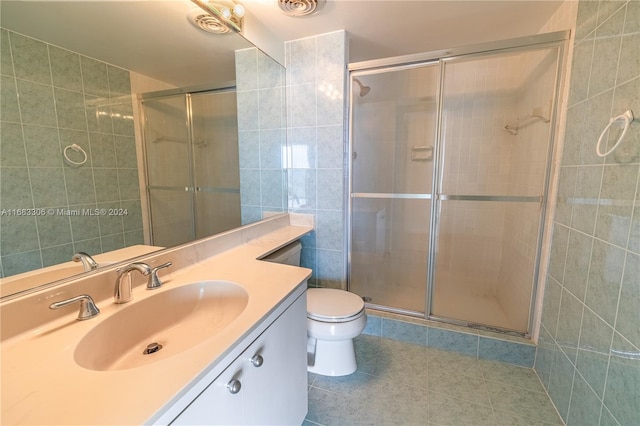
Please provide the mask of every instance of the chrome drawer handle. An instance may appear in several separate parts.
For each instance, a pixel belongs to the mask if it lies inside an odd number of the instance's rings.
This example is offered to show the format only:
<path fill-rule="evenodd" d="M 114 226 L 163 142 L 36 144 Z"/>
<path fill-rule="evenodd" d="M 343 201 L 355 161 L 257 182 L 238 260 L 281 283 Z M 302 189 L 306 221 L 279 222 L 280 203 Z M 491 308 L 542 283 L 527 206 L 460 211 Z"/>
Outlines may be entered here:
<path fill-rule="evenodd" d="M 254 355 L 251 359 L 251 362 L 254 367 L 261 367 L 263 364 L 264 360 L 262 356 L 257 354 L 258 355 Z"/>
<path fill-rule="evenodd" d="M 230 393 L 232 394 L 236 394 L 240 391 L 241 387 L 241 383 L 238 379 L 233 379 L 228 382 L 226 386 Z"/>

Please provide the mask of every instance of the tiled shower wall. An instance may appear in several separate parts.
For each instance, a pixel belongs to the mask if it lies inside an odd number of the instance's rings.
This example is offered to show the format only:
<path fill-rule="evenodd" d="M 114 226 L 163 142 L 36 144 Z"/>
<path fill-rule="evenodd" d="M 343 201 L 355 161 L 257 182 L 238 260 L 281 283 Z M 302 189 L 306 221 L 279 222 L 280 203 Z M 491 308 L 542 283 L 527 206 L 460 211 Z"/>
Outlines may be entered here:
<path fill-rule="evenodd" d="M 74 252 L 83 251 L 94 254 L 121 248 L 127 245 L 143 243 L 143 238 L 129 71 L 2 29 L 0 33 L 1 45 L 1 100 L 0 191 L 1 209 L 24 209 L 43 208 L 45 213 L 37 216 L 17 216 L 6 212 L 0 218 L 0 243 L 1 275 L 5 276 L 70 260 Z M 75 143 L 87 152 L 87 162 L 81 166 L 70 166 L 63 161 L 63 148 Z M 79 209 L 126 209 L 127 214 L 89 216 L 85 215 L 71 216 L 60 213 L 56 209 Z M 83 157 L 69 149 L 69 155 L 77 162 Z"/>
<path fill-rule="evenodd" d="M 256 48 L 236 50 L 236 80 L 238 117 L 241 207 L 242 225 L 262 219 L 265 212 L 279 212 L 286 211 L 286 175 L 285 168 L 286 126 L 285 113 L 285 71 L 281 65 Z"/>
<path fill-rule="evenodd" d="M 640 1 L 579 1 L 564 146 L 560 168 L 556 211 L 554 217 L 550 262 L 546 281 L 541 330 L 535 368 L 563 419 L 570 425 L 640 425 L 640 329 L 638 322 L 640 305 L 640 123 L 634 123 L 622 145 L 604 160 L 595 154 L 598 137 L 610 118 L 629 109 L 640 111 Z M 613 142 L 619 133 L 616 129 L 608 138 Z"/>
<path fill-rule="evenodd" d="M 325 287 L 344 288 L 346 284 L 345 268 L 344 179 L 344 106 L 347 50 L 346 32 L 339 31 L 285 43 L 287 92 L 287 138 L 289 153 L 288 210 L 294 212 L 314 214 L 316 219 L 314 232 L 302 240 L 302 265 L 314 270 L 310 283 Z"/>

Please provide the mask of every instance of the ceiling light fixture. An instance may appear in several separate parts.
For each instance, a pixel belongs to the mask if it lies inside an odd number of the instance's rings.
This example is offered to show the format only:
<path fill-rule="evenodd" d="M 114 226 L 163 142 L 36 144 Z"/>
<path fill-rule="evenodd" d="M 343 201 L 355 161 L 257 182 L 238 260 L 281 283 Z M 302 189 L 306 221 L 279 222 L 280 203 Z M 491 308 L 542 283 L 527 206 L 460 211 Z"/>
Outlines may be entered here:
<path fill-rule="evenodd" d="M 233 7 L 221 6 L 220 12 L 225 18 L 231 20 L 236 19 L 240 19 L 245 15 L 245 10 L 243 6 L 239 4 L 235 4 Z"/>
<path fill-rule="evenodd" d="M 189 20 L 199 28 L 205 31 L 216 34 L 225 34 L 232 30 L 236 32 L 241 32 L 243 28 L 245 9 L 241 4 L 226 0 L 220 0 L 216 2 L 210 2 L 206 0 L 190 0 L 203 10 L 196 10 L 189 15 Z"/>
<path fill-rule="evenodd" d="M 320 10 L 324 3 L 324 0 L 277 0 L 278 6 L 285 15 L 295 17 L 307 16 L 315 13 Z"/>

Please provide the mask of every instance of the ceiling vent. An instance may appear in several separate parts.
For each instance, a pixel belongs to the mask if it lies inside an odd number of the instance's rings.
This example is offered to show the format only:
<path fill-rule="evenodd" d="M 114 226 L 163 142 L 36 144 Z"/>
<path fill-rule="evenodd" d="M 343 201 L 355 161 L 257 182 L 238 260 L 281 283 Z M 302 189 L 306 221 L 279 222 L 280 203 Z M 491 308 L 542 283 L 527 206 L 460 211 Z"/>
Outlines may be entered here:
<path fill-rule="evenodd" d="M 284 14 L 288 16 L 297 17 L 310 15 L 315 13 L 322 7 L 323 0 L 278 0 L 278 5 Z"/>
<path fill-rule="evenodd" d="M 217 18 L 207 13 L 200 9 L 194 9 L 188 16 L 189 20 L 193 25 L 202 30 L 209 33 L 216 34 L 226 34 L 230 32 L 229 28 Z"/>

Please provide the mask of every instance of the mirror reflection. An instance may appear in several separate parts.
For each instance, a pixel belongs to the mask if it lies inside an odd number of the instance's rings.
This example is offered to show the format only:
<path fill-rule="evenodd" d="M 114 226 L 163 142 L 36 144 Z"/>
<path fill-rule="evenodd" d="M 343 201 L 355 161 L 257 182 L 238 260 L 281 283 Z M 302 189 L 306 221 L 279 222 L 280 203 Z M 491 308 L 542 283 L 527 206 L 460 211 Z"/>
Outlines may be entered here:
<path fill-rule="evenodd" d="M 283 95 L 284 69 L 237 33 L 211 34 L 192 20 L 203 12 L 189 1 L 61 2 L 1 1 L 1 50 L 0 237 L 0 271 L 2 296 L 92 269 L 75 254 L 85 253 L 103 267 L 153 251 L 221 232 L 262 218 L 265 211 L 284 211 L 283 164 L 280 158 L 284 142 Z"/>
<path fill-rule="evenodd" d="M 171 94 L 159 97 L 143 98 L 141 104 L 143 117 L 144 153 L 147 163 L 147 187 L 151 217 L 150 224 L 152 240 L 156 245 L 171 246 L 207 236 L 237 227 L 241 225 L 236 92 L 231 88 L 187 94 Z"/>

